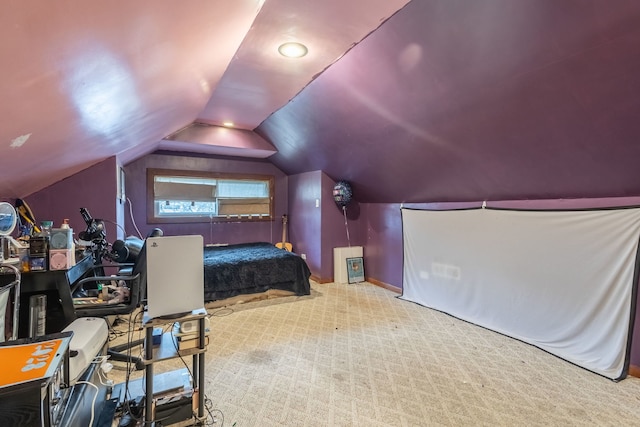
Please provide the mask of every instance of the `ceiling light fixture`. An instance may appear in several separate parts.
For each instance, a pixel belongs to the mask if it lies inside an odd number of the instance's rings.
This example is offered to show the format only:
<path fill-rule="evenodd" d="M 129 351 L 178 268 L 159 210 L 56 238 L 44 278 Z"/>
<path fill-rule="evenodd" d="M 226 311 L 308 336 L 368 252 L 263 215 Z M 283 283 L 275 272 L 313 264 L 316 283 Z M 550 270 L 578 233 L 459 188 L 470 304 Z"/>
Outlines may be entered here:
<path fill-rule="evenodd" d="M 229 127 L 234 127 L 234 123 L 230 121 L 226 121 L 222 123 L 224 125 L 222 126 Z"/>
<path fill-rule="evenodd" d="M 286 57 L 293 58 L 299 58 L 304 56 L 309 52 L 306 46 L 300 43 L 296 42 L 288 42 L 279 46 L 278 50 L 280 54 Z"/>

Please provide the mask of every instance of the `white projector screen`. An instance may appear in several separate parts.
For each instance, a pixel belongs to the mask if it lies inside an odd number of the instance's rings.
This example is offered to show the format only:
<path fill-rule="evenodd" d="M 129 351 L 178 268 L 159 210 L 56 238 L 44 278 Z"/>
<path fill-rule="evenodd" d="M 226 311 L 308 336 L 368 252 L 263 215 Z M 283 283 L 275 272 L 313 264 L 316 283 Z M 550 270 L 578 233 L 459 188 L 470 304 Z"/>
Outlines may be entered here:
<path fill-rule="evenodd" d="M 480 209 L 437 211 L 412 210 L 402 208 L 404 250 L 403 291 L 401 298 L 435 309 L 533 345 L 575 364 L 614 380 L 623 379 L 627 373 L 632 324 L 635 308 L 640 220 L 640 208 L 563 211 L 536 211 Z"/>

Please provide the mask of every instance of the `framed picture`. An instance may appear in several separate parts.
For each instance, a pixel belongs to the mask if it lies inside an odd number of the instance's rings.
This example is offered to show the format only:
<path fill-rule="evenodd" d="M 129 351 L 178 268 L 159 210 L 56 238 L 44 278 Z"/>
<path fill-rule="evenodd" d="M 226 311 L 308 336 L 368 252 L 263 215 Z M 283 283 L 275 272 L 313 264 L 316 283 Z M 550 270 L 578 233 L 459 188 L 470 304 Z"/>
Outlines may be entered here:
<path fill-rule="evenodd" d="M 353 257 L 349 258 L 346 258 L 347 267 L 348 283 L 356 283 L 365 281 L 364 266 L 362 257 Z"/>

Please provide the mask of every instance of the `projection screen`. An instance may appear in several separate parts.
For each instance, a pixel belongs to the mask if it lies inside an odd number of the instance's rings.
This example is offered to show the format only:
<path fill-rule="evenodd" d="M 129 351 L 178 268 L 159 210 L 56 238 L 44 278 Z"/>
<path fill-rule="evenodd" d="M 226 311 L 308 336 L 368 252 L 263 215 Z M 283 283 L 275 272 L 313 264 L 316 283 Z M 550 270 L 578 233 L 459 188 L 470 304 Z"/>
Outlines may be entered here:
<path fill-rule="evenodd" d="M 614 380 L 622 379 L 627 375 L 631 332 L 634 317 L 640 232 L 640 207 L 613 209 L 565 211 L 535 211 L 484 209 L 433 211 L 402 209 L 404 256 L 402 299 L 415 302 L 528 343 L 584 368 Z"/>

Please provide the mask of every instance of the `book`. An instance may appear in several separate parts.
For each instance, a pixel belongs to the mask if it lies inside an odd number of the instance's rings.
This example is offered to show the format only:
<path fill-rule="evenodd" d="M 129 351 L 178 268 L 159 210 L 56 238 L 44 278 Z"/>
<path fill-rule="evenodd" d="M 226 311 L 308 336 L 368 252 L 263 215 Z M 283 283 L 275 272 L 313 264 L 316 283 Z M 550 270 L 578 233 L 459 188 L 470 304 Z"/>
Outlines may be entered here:
<path fill-rule="evenodd" d="M 199 341 L 197 336 L 193 337 L 195 338 L 189 339 L 184 339 L 184 337 L 182 337 L 176 341 L 179 352 L 181 350 L 186 350 L 191 349 L 198 348 Z M 206 336 L 204 342 L 205 348 L 208 346 L 209 342 L 209 338 L 210 337 Z"/>

